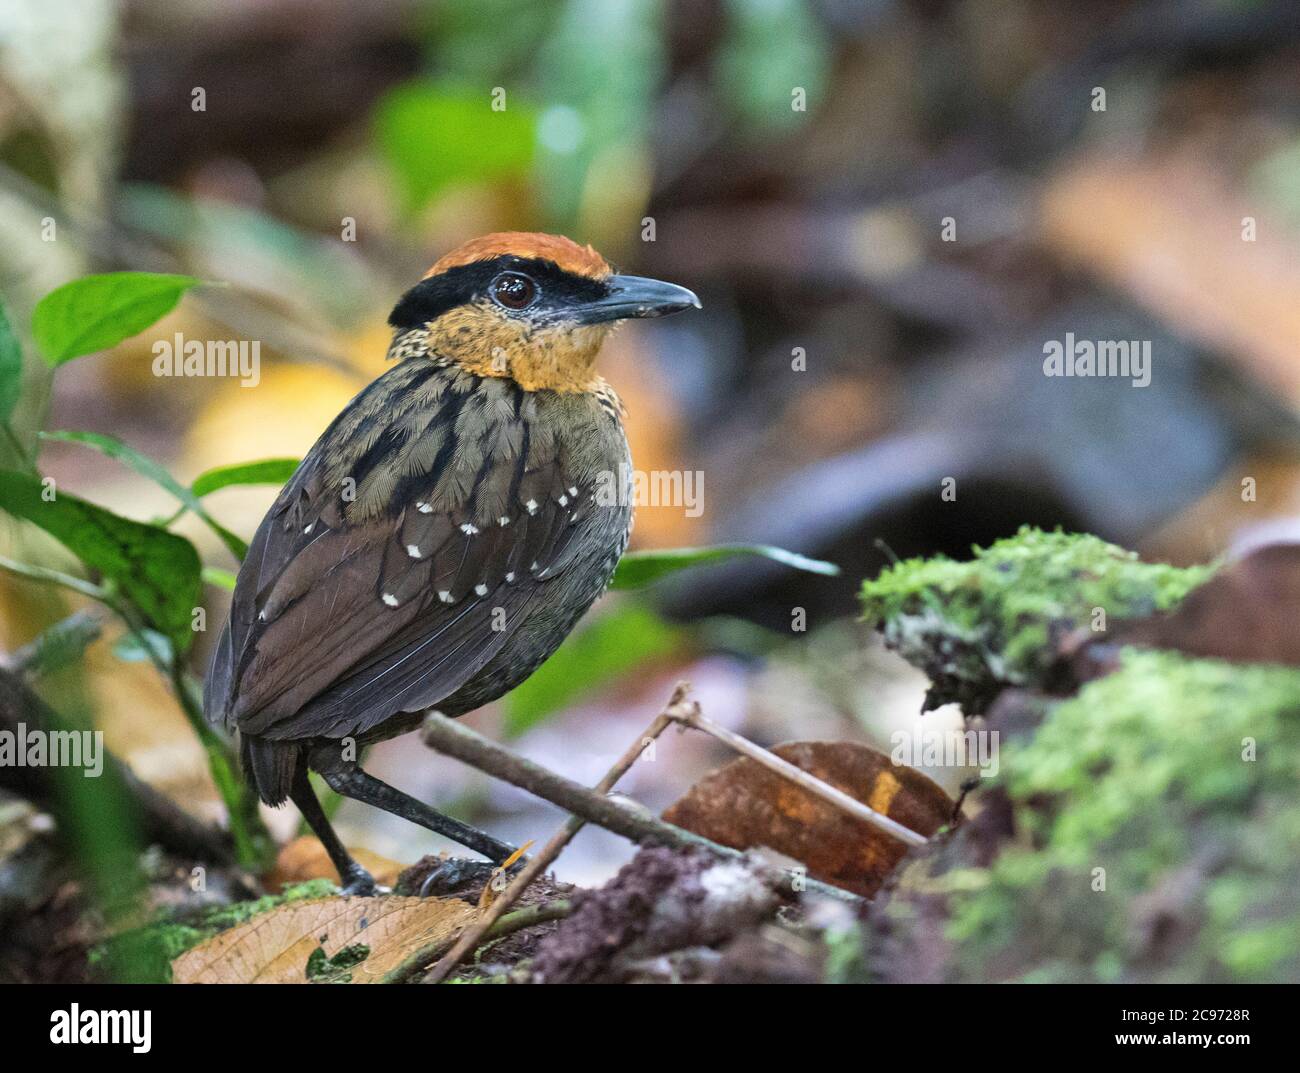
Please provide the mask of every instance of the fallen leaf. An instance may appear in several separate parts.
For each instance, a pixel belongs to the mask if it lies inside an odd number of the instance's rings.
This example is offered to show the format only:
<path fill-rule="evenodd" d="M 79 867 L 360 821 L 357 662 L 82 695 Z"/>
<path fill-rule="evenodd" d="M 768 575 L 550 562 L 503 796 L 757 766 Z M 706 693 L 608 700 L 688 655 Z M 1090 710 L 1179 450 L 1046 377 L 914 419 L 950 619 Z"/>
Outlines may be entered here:
<path fill-rule="evenodd" d="M 1042 201 L 1042 240 L 1050 250 L 1098 275 L 1189 336 L 1203 342 L 1292 400 L 1300 397 L 1300 365 L 1294 359 L 1300 344 L 1300 305 L 1295 300 L 1300 274 L 1294 242 L 1285 228 L 1261 228 L 1257 241 L 1242 241 L 1242 220 L 1256 213 L 1249 192 L 1235 188 L 1220 159 L 1191 147 L 1144 156 L 1076 156 L 1049 179 Z"/>
<path fill-rule="evenodd" d="M 315 836 L 307 835 L 296 838 L 282 847 L 272 869 L 264 878 L 264 884 L 270 893 L 277 893 L 287 886 L 315 879 L 329 879 L 340 883 L 340 877 L 321 842 Z M 399 875 L 406 866 L 400 863 L 363 849 L 347 848 L 350 855 L 368 871 L 380 886 L 395 887 Z"/>
<path fill-rule="evenodd" d="M 458 899 L 383 896 L 315 899 L 286 903 L 217 935 L 172 961 L 173 980 L 177 983 L 306 983 L 310 961 L 316 979 L 350 979 L 354 983 L 376 983 L 416 950 L 436 943 L 447 949 L 480 911 Z"/>
<path fill-rule="evenodd" d="M 1262 547 L 1222 570 L 1187 595 L 1171 612 L 1116 626 L 1106 641 L 1093 646 L 1137 645 L 1150 648 L 1173 649 L 1192 656 L 1244 662 L 1270 662 L 1300 667 L 1300 544 L 1279 544 Z"/>
<path fill-rule="evenodd" d="M 707 775 L 662 815 L 666 821 L 738 850 L 765 846 L 805 863 L 812 877 L 869 897 L 873 895 L 907 851 L 907 846 L 872 826 L 854 818 L 745 756 Z M 894 764 L 888 756 L 863 744 L 838 742 L 791 742 L 772 747 L 773 753 L 907 827 L 929 837 L 952 816 L 953 802 L 937 784 L 913 769 Z"/>

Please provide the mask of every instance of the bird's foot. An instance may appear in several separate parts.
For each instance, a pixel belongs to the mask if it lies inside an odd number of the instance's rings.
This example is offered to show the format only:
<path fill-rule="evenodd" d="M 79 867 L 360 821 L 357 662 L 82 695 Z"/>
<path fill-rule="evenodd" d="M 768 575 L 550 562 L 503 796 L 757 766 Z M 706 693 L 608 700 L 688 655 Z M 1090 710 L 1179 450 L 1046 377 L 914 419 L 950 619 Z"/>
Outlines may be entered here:
<path fill-rule="evenodd" d="M 436 865 L 421 883 L 418 894 L 422 897 L 458 894 L 477 888 L 481 888 L 488 883 L 501 883 L 501 890 L 526 863 L 526 858 L 522 858 L 503 871 L 500 864 L 490 861 L 462 858 L 448 857 Z"/>
<path fill-rule="evenodd" d="M 343 897 L 356 896 L 372 896 L 380 890 L 369 872 L 359 865 L 353 862 L 352 866 L 347 869 L 341 886 L 340 893 Z"/>
<path fill-rule="evenodd" d="M 488 861 L 449 857 L 433 868 L 423 881 L 419 889 L 419 897 L 445 896 L 459 892 L 476 885 L 480 886 L 488 882 L 497 866 Z"/>

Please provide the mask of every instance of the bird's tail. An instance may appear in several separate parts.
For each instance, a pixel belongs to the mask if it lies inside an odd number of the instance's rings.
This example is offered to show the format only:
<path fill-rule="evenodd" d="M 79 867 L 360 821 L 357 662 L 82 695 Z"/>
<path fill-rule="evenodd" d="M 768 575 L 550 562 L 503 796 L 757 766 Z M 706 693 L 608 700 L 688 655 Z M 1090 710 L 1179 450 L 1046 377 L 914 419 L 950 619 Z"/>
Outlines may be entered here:
<path fill-rule="evenodd" d="M 298 766 L 302 758 L 302 744 L 295 742 L 280 741 L 246 735 L 241 735 L 241 758 L 245 777 L 254 785 L 261 800 L 272 806 L 280 806 L 288 798 Z"/>

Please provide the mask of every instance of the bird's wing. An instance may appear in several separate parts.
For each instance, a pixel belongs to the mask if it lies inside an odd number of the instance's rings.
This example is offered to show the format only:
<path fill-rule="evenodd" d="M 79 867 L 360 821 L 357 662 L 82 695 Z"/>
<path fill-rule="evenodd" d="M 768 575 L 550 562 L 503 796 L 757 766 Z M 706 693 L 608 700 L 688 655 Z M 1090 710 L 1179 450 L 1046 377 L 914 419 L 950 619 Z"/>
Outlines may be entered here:
<path fill-rule="evenodd" d="M 446 406 L 416 433 L 391 435 L 392 422 L 378 440 L 390 439 L 370 473 L 393 486 L 381 488 L 390 505 L 367 519 L 339 503 L 337 486 L 319 444 L 263 521 L 239 576 L 228 631 L 214 661 L 212 692 L 227 721 L 247 733 L 274 739 L 358 735 L 398 712 L 434 704 L 464 684 L 496 654 L 518 627 L 539 589 L 571 563 L 585 519 L 596 508 L 591 474 L 571 472 L 561 443 L 517 407 L 496 407 L 495 419 L 465 424 L 462 407 Z M 419 474 L 418 458 L 430 458 L 421 436 L 439 444 L 427 473 Z M 362 476 L 352 508 L 376 491 Z"/>

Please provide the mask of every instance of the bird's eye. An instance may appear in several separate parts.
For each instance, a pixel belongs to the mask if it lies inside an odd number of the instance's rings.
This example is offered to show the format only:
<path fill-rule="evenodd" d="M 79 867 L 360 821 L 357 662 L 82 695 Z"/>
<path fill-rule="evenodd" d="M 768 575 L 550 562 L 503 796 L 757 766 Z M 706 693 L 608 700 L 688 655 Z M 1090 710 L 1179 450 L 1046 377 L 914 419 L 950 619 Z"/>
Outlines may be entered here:
<path fill-rule="evenodd" d="M 526 308 L 536 300 L 538 293 L 538 288 L 532 279 L 525 275 L 513 272 L 505 272 L 495 278 L 490 287 L 491 296 L 498 304 L 508 309 L 517 311 Z"/>

